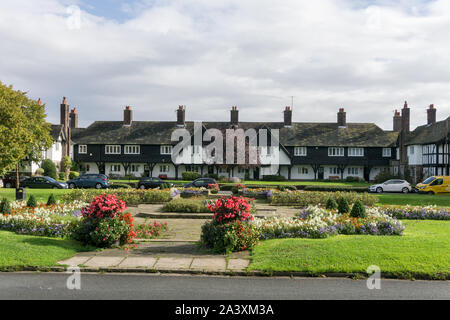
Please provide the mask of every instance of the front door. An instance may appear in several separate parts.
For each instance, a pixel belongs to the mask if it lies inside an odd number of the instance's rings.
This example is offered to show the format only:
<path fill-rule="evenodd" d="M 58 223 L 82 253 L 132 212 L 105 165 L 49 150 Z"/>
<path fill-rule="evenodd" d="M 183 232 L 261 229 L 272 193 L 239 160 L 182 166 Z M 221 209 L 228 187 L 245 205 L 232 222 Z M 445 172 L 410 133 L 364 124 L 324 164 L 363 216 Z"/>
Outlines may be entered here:
<path fill-rule="evenodd" d="M 319 167 L 318 172 L 318 180 L 323 180 L 324 178 L 324 169 L 323 167 Z"/>

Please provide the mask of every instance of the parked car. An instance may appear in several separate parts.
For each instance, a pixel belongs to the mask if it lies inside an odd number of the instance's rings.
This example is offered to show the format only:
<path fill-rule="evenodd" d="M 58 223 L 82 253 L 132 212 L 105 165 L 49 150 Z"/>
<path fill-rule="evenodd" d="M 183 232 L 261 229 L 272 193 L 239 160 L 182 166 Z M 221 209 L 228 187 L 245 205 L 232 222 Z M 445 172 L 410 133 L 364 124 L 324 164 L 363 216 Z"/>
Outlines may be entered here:
<path fill-rule="evenodd" d="M 185 188 L 191 188 L 193 187 L 198 188 L 203 187 L 208 188 L 208 186 L 213 184 L 217 184 L 216 180 L 212 178 L 199 178 L 197 179 L 184 185 Z"/>
<path fill-rule="evenodd" d="M 16 176 L 14 175 L 8 175 L 10 176 L 5 176 L 2 180 L 4 189 L 5 188 L 15 188 L 16 186 Z M 20 185 L 22 181 L 30 177 L 26 176 L 19 176 Z"/>
<path fill-rule="evenodd" d="M 397 192 L 408 193 L 412 191 L 412 188 L 410 184 L 405 180 L 396 179 L 392 179 L 380 184 L 373 185 L 369 187 L 369 191 L 372 192 L 382 193 L 383 192 Z"/>
<path fill-rule="evenodd" d="M 45 176 L 43 177 L 38 176 L 36 177 L 31 177 L 24 180 L 20 182 L 20 187 L 27 188 L 49 189 L 67 189 L 68 185 L 64 182 L 60 182 L 50 177 Z"/>
<path fill-rule="evenodd" d="M 168 178 L 167 174 L 159 174 L 158 177 L 159 178 L 163 180 L 167 180 Z"/>
<path fill-rule="evenodd" d="M 106 188 L 110 187 L 109 180 L 109 179 L 106 175 L 102 174 L 83 174 L 78 177 L 74 179 L 67 181 L 68 186 L 70 189 L 77 188 L 94 188 L 99 189 Z"/>
<path fill-rule="evenodd" d="M 145 177 L 141 179 L 138 184 L 138 188 L 141 189 L 159 188 L 162 184 L 168 185 L 173 188 L 174 184 L 166 182 L 163 180 L 159 178 L 153 177 Z"/>
<path fill-rule="evenodd" d="M 418 193 L 434 194 L 445 193 L 450 193 L 450 176 L 433 176 L 428 178 L 421 183 L 417 184 L 416 187 Z"/>

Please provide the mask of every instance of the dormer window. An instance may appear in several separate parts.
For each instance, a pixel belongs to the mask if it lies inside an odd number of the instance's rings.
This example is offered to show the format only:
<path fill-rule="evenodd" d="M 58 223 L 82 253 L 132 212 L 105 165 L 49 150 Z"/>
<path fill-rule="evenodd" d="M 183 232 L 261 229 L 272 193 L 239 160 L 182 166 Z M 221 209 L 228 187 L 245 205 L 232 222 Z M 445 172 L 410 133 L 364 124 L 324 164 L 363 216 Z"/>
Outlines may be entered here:
<path fill-rule="evenodd" d="M 383 148 L 383 149 L 382 153 L 383 157 L 391 157 L 391 150 L 392 152 L 391 148 Z"/>
<path fill-rule="evenodd" d="M 78 152 L 80 154 L 87 154 L 87 145 L 79 145 Z"/>

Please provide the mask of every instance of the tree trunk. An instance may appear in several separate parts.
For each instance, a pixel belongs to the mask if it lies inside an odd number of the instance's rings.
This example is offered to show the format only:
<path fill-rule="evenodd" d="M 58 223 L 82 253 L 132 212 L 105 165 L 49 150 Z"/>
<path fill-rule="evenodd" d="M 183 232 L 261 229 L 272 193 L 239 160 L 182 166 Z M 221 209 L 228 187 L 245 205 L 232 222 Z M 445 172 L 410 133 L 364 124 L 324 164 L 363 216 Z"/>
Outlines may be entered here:
<path fill-rule="evenodd" d="M 16 189 L 19 189 L 20 185 L 19 174 L 19 164 L 16 164 Z"/>

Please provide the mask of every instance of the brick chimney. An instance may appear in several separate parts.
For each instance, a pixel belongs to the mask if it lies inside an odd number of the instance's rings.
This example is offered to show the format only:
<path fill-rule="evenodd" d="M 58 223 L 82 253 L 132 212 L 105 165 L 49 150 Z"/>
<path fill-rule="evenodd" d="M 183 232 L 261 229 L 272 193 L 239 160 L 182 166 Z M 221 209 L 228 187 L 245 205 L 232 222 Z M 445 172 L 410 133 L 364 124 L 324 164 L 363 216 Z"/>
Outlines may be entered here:
<path fill-rule="evenodd" d="M 238 125 L 239 121 L 239 112 L 237 108 L 237 106 L 232 106 L 231 113 L 231 125 L 236 126 Z"/>
<path fill-rule="evenodd" d="M 401 113 L 397 111 L 399 110 L 395 110 L 395 111 L 393 119 L 393 131 L 396 132 L 400 132 L 402 128 L 402 118 L 400 114 Z"/>
<path fill-rule="evenodd" d="M 69 124 L 69 105 L 68 105 L 66 97 L 63 97 L 63 100 L 60 106 L 60 124 L 65 126 L 65 128 L 68 128 Z"/>
<path fill-rule="evenodd" d="M 41 98 L 39 98 L 37 102 L 40 106 L 41 105 L 43 104 Z"/>
<path fill-rule="evenodd" d="M 126 126 L 131 126 L 133 120 L 131 107 L 127 105 L 124 111 L 124 116 L 123 125 Z"/>
<path fill-rule="evenodd" d="M 402 131 L 406 133 L 409 133 L 410 131 L 410 109 L 408 106 L 407 100 L 406 102 L 405 100 L 404 106 L 402 110 L 402 116 L 401 114 L 402 120 Z"/>
<path fill-rule="evenodd" d="M 431 104 L 427 110 L 427 124 L 432 124 L 436 123 L 436 109 L 435 109 L 433 104 Z"/>
<path fill-rule="evenodd" d="M 179 105 L 177 112 L 177 126 L 180 127 L 184 127 L 185 125 L 185 113 L 186 107 L 183 105 Z"/>
<path fill-rule="evenodd" d="M 70 121 L 70 127 L 71 129 L 76 128 L 78 128 L 78 116 L 76 108 L 75 108 L 71 110 L 69 115 Z"/>
<path fill-rule="evenodd" d="M 284 126 L 287 127 L 291 127 L 292 125 L 292 110 L 290 106 L 286 106 L 284 112 Z"/>
<path fill-rule="evenodd" d="M 337 114 L 337 122 L 339 127 L 341 128 L 345 128 L 346 126 L 346 111 L 345 113 L 344 108 L 340 108 L 338 113 Z"/>

